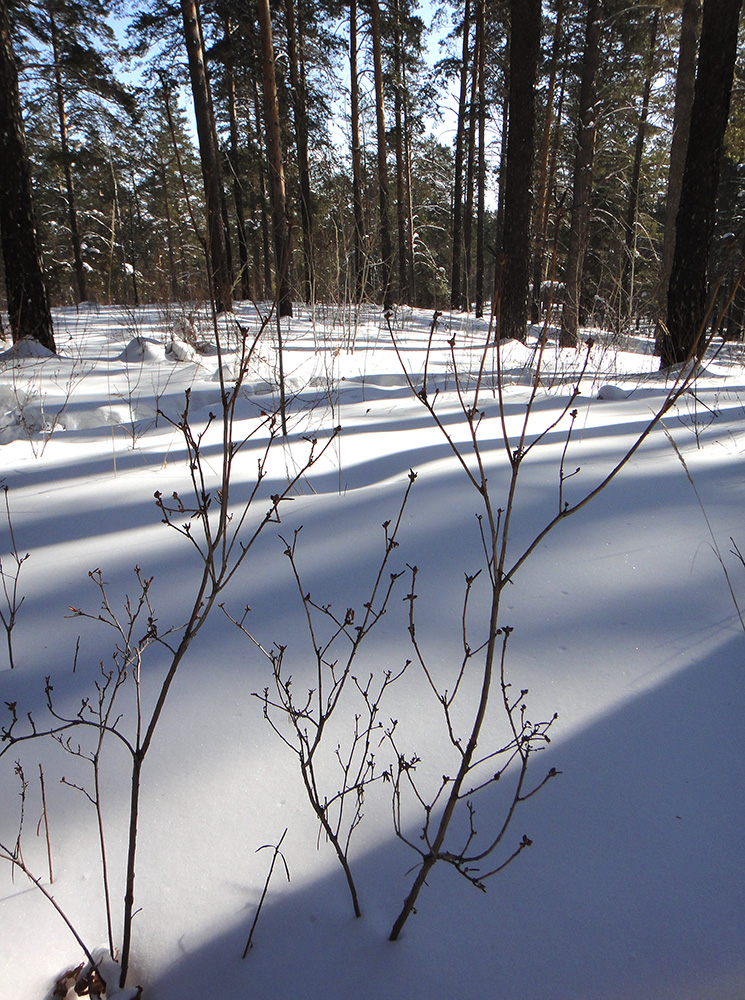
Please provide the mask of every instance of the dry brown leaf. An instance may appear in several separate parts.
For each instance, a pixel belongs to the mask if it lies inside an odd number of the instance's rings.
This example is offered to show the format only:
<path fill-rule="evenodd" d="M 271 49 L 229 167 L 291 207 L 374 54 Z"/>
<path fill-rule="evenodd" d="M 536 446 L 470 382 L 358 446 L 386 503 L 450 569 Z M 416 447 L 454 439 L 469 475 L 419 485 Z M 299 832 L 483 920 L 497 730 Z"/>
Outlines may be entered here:
<path fill-rule="evenodd" d="M 73 987 L 84 966 L 83 962 L 76 968 L 68 970 L 58 977 L 53 990 L 52 996 L 64 1000 L 70 988 Z"/>

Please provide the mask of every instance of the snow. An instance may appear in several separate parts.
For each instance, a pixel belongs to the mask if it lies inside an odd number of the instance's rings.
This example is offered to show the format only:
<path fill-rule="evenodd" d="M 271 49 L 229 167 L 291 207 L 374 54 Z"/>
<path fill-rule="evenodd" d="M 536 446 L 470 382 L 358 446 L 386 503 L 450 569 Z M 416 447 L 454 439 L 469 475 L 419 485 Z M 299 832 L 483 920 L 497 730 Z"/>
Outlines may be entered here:
<path fill-rule="evenodd" d="M 181 665 L 144 765 L 129 987 L 142 986 L 146 1000 L 262 998 L 444 1000 L 540 995 L 560 1000 L 740 1000 L 745 994 L 743 863 L 745 859 L 745 639 L 722 563 L 738 600 L 745 594 L 745 570 L 731 550 L 742 537 L 745 374 L 743 347 L 717 343 L 702 372 L 607 489 L 542 540 L 505 592 L 500 624 L 512 626 L 506 669 L 515 692 L 527 687 L 530 718 L 551 719 L 551 744 L 531 759 L 532 784 L 554 767 L 561 773 L 517 809 L 500 862 L 527 834 L 533 845 L 479 891 L 443 862 L 435 866 L 399 941 L 387 941 L 419 858 L 393 834 L 389 783 L 371 785 L 349 852 L 364 914 L 355 920 L 341 867 L 317 829 L 292 752 L 264 721 L 259 694 L 272 683 L 270 662 L 216 607 Z M 220 464 L 220 393 L 235 377 L 237 332 L 230 317 L 220 316 L 224 351 L 183 340 L 187 326 L 209 340 L 210 318 L 195 307 L 174 332 L 174 308 L 60 310 L 54 315 L 59 357 L 14 348 L 0 354 L 0 486 L 6 486 L 21 565 L 12 672 L 0 653 L 2 701 L 48 725 L 44 678 L 51 677 L 57 711 L 74 715 L 111 661 L 115 636 L 103 623 L 71 615 L 70 606 L 98 616 L 102 598 L 89 574 L 99 568 L 115 613 L 139 593 L 133 567 L 152 579 L 150 597 L 161 632 L 186 620 L 201 567 L 192 543 L 163 524 L 153 494 L 188 496 L 188 468 L 178 423 L 188 388 L 190 424 L 204 435 L 203 460 L 214 491 Z M 462 656 L 461 621 L 464 578 L 483 567 L 478 494 L 405 377 L 381 314 L 327 306 L 283 320 L 289 434 L 273 445 L 246 536 L 302 465 L 313 437 L 323 446 L 336 424 L 343 430 L 280 508 L 282 524 L 269 524 L 220 600 L 234 618 L 251 605 L 247 628 L 267 650 L 281 643 L 297 696 L 315 683 L 313 654 L 285 546 L 299 527 L 296 556 L 303 585 L 316 603 L 361 614 L 382 557 L 385 521 L 396 519 L 411 469 L 418 473 L 388 569 L 403 572 L 386 615 L 361 646 L 355 676 L 398 671 L 412 652 L 408 631 L 409 566 L 417 565 L 416 632 L 438 685 L 450 687 Z M 524 460 L 510 532 L 511 563 L 566 502 L 576 504 L 614 468 L 671 389 L 643 336 L 619 340 L 597 330 L 577 399 L 570 400 L 585 351 L 560 350 L 549 330 L 528 438 L 547 432 Z M 20 802 L 16 760 L 28 780 L 22 855 L 92 950 L 107 946 L 95 811 L 76 784 L 91 792 L 92 768 L 49 738 L 13 744 L 0 759 L 0 843 L 15 846 Z M 42 1000 L 84 954 L 42 892 L 0 858 L 0 998 Z M 527 342 L 502 345 L 503 416 L 498 403 L 496 362 L 491 353 L 483 380 L 479 435 L 495 506 L 504 506 L 509 467 L 502 429 L 515 440 L 531 395 L 540 349 L 533 329 Z M 472 392 L 489 322 L 447 313 L 439 320 L 425 376 L 443 426 L 473 469 L 448 340 L 454 336 L 459 385 Z M 396 741 L 421 759 L 416 774 L 431 790 L 454 765 L 439 705 L 415 663 L 385 695 L 380 717 L 397 719 Z M 102 793 L 116 944 L 120 944 L 130 786 L 128 756 L 112 737 L 102 755 Z M 263 333 L 236 408 L 236 440 L 254 429 L 279 401 L 275 319 Z M 416 391 L 422 389 L 431 312 L 399 309 L 392 322 Z M 237 458 L 231 502 L 237 511 L 254 485 L 267 434 L 259 431 Z M 333 794 L 336 741 L 348 739 L 355 707 L 350 696 L 330 733 L 321 776 Z M 503 782 L 479 796 L 475 827 L 486 837 L 503 816 Z M 167 658 L 155 644 L 145 654 L 141 697 L 149 711 Z M 476 583 L 470 608 L 472 644 L 485 629 L 485 570 Z M 241 959 L 277 842 L 287 832 L 274 870 L 247 958 Z M 44 773 L 54 877 L 49 883 L 38 766 Z M 417 843 L 423 816 L 407 799 L 403 830 Z M 5 577 L 14 570 L 8 524 L 1 521 L 0 550 Z M 252 337 L 261 329 L 254 306 L 240 305 L 236 315 Z M 121 700 L 122 730 L 133 734 L 135 705 L 130 694 Z M 483 745 L 499 740 L 505 721 L 494 712 Z M 477 679 L 466 672 L 461 697 L 472 707 Z M 106 966 L 110 996 L 131 997 Z M 577 411 L 567 447 L 569 415 L 555 425 L 568 403 Z M 382 769 L 393 761 L 385 742 L 375 752 Z M 454 714 L 467 736 L 466 704 Z"/>

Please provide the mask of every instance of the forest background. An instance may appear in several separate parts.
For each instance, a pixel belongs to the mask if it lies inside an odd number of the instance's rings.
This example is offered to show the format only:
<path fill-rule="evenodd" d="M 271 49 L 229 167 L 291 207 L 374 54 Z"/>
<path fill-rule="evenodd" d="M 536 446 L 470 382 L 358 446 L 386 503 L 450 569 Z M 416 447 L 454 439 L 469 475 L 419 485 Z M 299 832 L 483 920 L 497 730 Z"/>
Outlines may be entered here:
<path fill-rule="evenodd" d="M 424 9 L 409 0 L 331 2 L 130 4 L 91 0 L 9 5 L 10 40 L 17 60 L 43 271 L 52 304 L 165 302 L 214 297 L 220 311 L 237 299 L 281 299 L 281 312 L 291 312 L 291 302 L 374 301 L 430 307 L 474 308 L 480 316 L 488 302 L 500 301 L 502 335 L 524 339 L 525 323 L 565 300 L 563 338 L 576 343 L 578 323 L 592 322 L 620 332 L 644 322 L 665 322 L 702 17 L 701 0 L 660 3 L 474 0 Z M 699 265 L 715 276 L 728 337 L 741 335 L 745 297 L 734 292 L 743 245 L 744 108 L 740 99 L 745 60 L 740 44 L 735 69 L 716 81 L 728 129 L 723 143 L 714 137 L 716 211 Z M 712 19 L 729 7 L 736 24 L 741 4 L 709 5 Z M 725 60 L 724 27 L 716 26 L 716 60 Z M 686 357 L 681 349 L 662 359 L 670 363 Z"/>

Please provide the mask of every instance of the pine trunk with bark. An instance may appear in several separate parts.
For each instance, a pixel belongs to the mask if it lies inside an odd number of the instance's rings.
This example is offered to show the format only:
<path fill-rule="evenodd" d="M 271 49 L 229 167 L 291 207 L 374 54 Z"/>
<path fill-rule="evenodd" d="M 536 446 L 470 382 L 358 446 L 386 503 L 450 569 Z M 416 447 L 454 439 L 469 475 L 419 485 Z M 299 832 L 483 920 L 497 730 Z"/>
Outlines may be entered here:
<path fill-rule="evenodd" d="M 693 102 L 697 55 L 701 16 L 701 0 L 684 0 L 682 14 L 675 88 L 675 103 L 663 235 L 663 244 L 661 253 L 658 300 L 658 315 L 664 319 L 667 311 L 667 295 L 675 245 L 675 225 L 680 199 Z M 656 349 L 658 356 L 661 349 L 661 342 L 658 335 Z"/>
<path fill-rule="evenodd" d="M 702 356 L 705 346 L 704 332 L 708 310 L 708 261 L 712 245 L 723 142 L 728 121 L 737 46 L 738 29 L 742 0 L 704 0 L 700 45 L 689 136 L 679 207 L 676 222 L 676 240 L 668 294 L 667 328 L 662 338 L 661 367 L 665 368 Z"/>
<path fill-rule="evenodd" d="M 403 62 L 400 19 L 400 8 L 398 0 L 393 0 L 391 7 L 394 18 L 393 37 L 394 108 L 394 130 L 396 173 L 396 209 L 398 249 L 398 284 L 400 301 L 412 304 L 408 279 L 407 202 L 406 191 L 406 165 L 404 147 L 404 109 Z"/>
<path fill-rule="evenodd" d="M 540 48 L 541 28 L 541 0 L 510 0 L 511 26 L 509 52 L 509 114 L 505 174 L 504 221 L 498 338 L 526 341 L 528 313 L 528 288 L 532 258 L 531 249 L 532 182 L 535 130 L 535 108 L 534 97 Z"/>
<path fill-rule="evenodd" d="M 304 297 L 307 304 L 313 300 L 315 285 L 315 275 L 313 245 L 313 225 L 308 140 L 308 122 L 304 67 L 301 53 L 304 49 L 301 23 L 295 15 L 295 0 L 285 0 L 288 54 L 295 130 L 300 199 L 300 209 L 303 249 L 304 277 Z"/>
<path fill-rule="evenodd" d="M 409 111 L 408 92 L 406 78 L 406 65 L 405 60 L 402 65 L 403 109 L 404 162 L 406 195 L 406 227 L 409 301 L 414 305 L 416 301 L 415 259 L 414 238 L 415 229 L 413 204 L 412 183 L 411 131 L 409 121 Z"/>
<path fill-rule="evenodd" d="M 279 316 L 292 316 L 293 312 L 289 278 L 290 254 L 290 229 L 286 206 L 285 180 L 281 144 L 281 135 L 274 58 L 270 8 L 268 0 L 258 0 L 258 10 L 261 42 L 265 129 L 269 170 L 277 284 L 278 308 Z"/>
<path fill-rule="evenodd" d="M 478 73 L 483 30 L 483 9 L 482 0 L 476 0 L 476 19 L 471 70 L 470 94 L 468 118 L 465 196 L 465 202 L 463 216 L 463 276 L 461 308 L 469 312 L 473 297 L 472 278 L 472 263 L 474 196 L 476 169 L 476 142 L 478 111 Z"/>
<path fill-rule="evenodd" d="M 476 247 L 475 297 L 475 316 L 483 317 L 485 294 L 485 207 L 486 185 L 486 103 L 485 89 L 486 47 L 485 18 L 485 0 L 479 0 L 477 20 L 477 32 L 480 36 L 480 44 L 478 48 L 478 80 L 477 97 L 478 105 L 478 151 L 476 184 L 477 188 L 477 224 Z"/>
<path fill-rule="evenodd" d="M 377 162 L 380 226 L 381 266 L 381 282 L 383 294 L 383 306 L 386 311 L 393 307 L 392 266 L 393 253 L 389 214 L 389 191 L 383 79 L 380 13 L 378 0 L 371 0 L 370 6 L 371 16 L 371 37 L 373 52 L 377 142 Z"/>
<path fill-rule="evenodd" d="M 471 0 L 465 0 L 459 103 L 455 150 L 452 243 L 451 300 L 451 308 L 458 309 L 462 308 L 463 201 L 463 168 L 467 115 L 467 105 Z"/>
<path fill-rule="evenodd" d="M 14 343 L 26 338 L 32 338 L 51 351 L 56 352 L 51 314 L 43 274 L 33 201 L 31 174 L 21 109 L 17 69 L 13 48 L 6 0 L 0 0 L 0 147 L 3 151 L 3 166 L 0 172 L 0 237 L 3 249 L 9 321 Z"/>
<path fill-rule="evenodd" d="M 553 179 L 550 174 L 551 157 L 555 94 L 559 60 L 559 54 L 563 38 L 564 0 L 558 0 L 552 45 L 546 101 L 536 197 L 535 227 L 532 288 L 534 319 L 540 319 L 541 288 L 544 272 L 544 261 L 547 239 L 550 196 Z M 556 116 L 560 122 L 560 110 Z"/>
<path fill-rule="evenodd" d="M 264 157 L 260 156 L 258 160 L 258 189 L 254 209 L 254 227 L 260 235 L 261 276 L 260 281 L 263 293 L 262 297 L 266 299 L 274 298 L 271 256 L 271 242 L 269 228 L 269 220 L 270 210 L 267 189 Z M 264 132 L 261 112 L 259 91 L 256 80 L 252 80 L 252 94 L 254 125 L 257 146 L 260 150 L 264 145 Z"/>
<path fill-rule="evenodd" d="M 363 252 L 364 224 L 362 193 L 364 183 L 362 161 L 362 148 L 360 136 L 360 117 L 359 94 L 357 13 L 357 0 L 350 0 L 350 26 L 349 49 L 350 77 L 352 178 L 352 189 L 354 232 L 352 256 L 354 278 L 355 298 L 358 303 L 364 294 L 364 256 Z"/>
<path fill-rule="evenodd" d="M 564 279 L 565 288 L 561 322 L 560 347 L 572 347 L 578 344 L 579 311 L 584 263 L 589 227 L 597 112 L 597 80 L 600 58 L 600 42 L 603 12 L 601 0 L 591 0 L 588 8 L 581 80 L 579 115 L 568 250 Z"/>
<path fill-rule="evenodd" d="M 220 166 L 219 148 L 207 73 L 206 59 L 197 4 L 195 0 L 180 0 L 200 154 L 205 193 L 207 217 L 208 251 L 215 307 L 218 312 L 232 311 L 233 298 L 229 243 L 225 226 L 226 206 Z"/>
<path fill-rule="evenodd" d="M 624 228 L 625 232 L 621 304 L 626 314 L 622 317 L 622 326 L 631 323 L 634 311 L 633 306 L 636 254 L 636 235 L 642 159 L 648 119 L 649 106 L 660 12 L 659 7 L 653 12 L 649 46 L 646 56 L 646 73 L 643 87 L 642 104 L 635 142 L 627 212 Z"/>
<path fill-rule="evenodd" d="M 58 27 L 51 8 L 49 14 L 50 34 L 54 67 L 55 94 L 57 109 L 57 122 L 60 140 L 68 215 L 78 302 L 88 302 L 88 295 L 82 251 L 82 243 L 79 232 L 75 191 L 72 170 L 72 156 L 69 143 L 67 114 L 62 73 L 62 60 Z"/>
<path fill-rule="evenodd" d="M 171 296 L 174 302 L 180 301 L 181 296 L 175 259 L 172 215 L 170 205 L 170 198 L 167 175 L 166 163 L 160 155 L 158 161 L 158 168 L 164 204 L 166 242 Z"/>
<path fill-rule="evenodd" d="M 238 124 L 235 70 L 232 59 L 227 59 L 225 67 L 225 83 L 228 111 L 230 150 L 229 148 L 228 161 L 232 179 L 233 200 L 236 218 L 240 269 L 238 280 L 242 298 L 246 300 L 251 300 L 250 273 L 248 247 L 246 233 L 244 196 L 240 175 L 240 144 Z M 225 19 L 223 23 L 224 36 L 228 49 L 230 49 L 232 27 L 229 20 Z"/>

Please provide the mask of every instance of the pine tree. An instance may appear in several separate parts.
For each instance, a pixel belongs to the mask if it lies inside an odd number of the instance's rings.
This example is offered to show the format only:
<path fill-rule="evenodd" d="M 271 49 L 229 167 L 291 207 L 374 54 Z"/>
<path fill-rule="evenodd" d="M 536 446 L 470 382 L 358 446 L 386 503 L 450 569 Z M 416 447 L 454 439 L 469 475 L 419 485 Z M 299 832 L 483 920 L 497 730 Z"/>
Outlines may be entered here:
<path fill-rule="evenodd" d="M 729 113 L 742 0 L 704 0 L 698 62 L 688 144 L 679 206 L 676 223 L 676 241 L 668 295 L 667 327 L 661 342 L 661 368 L 667 367 L 700 357 L 704 351 L 708 303 L 707 268 L 712 245 L 722 150 Z"/>
<path fill-rule="evenodd" d="M 534 96 L 541 37 L 541 0 L 511 0 L 509 92 L 509 119 L 506 155 L 504 208 L 504 232 L 502 246 L 503 265 L 499 291 L 500 303 L 499 338 L 526 341 L 528 315 L 528 287 L 532 255 L 531 233 L 532 201 L 532 183 L 535 137 L 535 111 Z"/>
<path fill-rule="evenodd" d="M 0 176 L 0 238 L 2 242 L 9 317 L 14 342 L 30 336 L 49 350 L 56 351 L 51 314 L 43 278 L 34 209 L 30 169 L 22 118 L 17 69 L 6 0 L 0 0 L 0 142 L 4 155 L 4 166 Z"/>
<path fill-rule="evenodd" d="M 270 184 L 274 238 L 276 272 L 278 276 L 278 310 L 280 316 L 291 316 L 293 311 L 289 277 L 290 255 L 290 231 L 286 203 L 286 196 L 279 113 L 270 8 L 268 0 L 258 0 L 258 4 L 262 57 L 265 125 L 266 131 L 267 154 L 270 172 Z"/>
<path fill-rule="evenodd" d="M 211 267 L 212 286 L 217 312 L 232 311 L 233 285 L 229 236 L 227 230 L 227 209 L 221 171 L 221 161 L 207 67 L 207 60 L 197 0 L 180 0 L 194 106 L 204 183 L 207 216 L 208 250 Z"/>
<path fill-rule="evenodd" d="M 576 346 L 578 340 L 579 306 L 583 272 L 583 265 L 589 230 L 593 164 L 598 111 L 597 106 L 597 77 L 600 58 L 600 41 L 603 11 L 602 0 L 588 0 L 585 43 L 582 67 L 579 113 L 577 131 L 569 241 L 564 281 L 565 289 L 561 324 L 560 345 L 566 347 Z"/>
<path fill-rule="evenodd" d="M 46 0 L 38 6 L 28 5 L 18 9 L 17 21 L 29 59 L 38 70 L 34 86 L 54 108 L 58 147 L 57 158 L 61 171 L 77 302 L 89 299 L 88 277 L 92 266 L 89 258 L 92 235 L 81 222 L 79 207 L 80 162 L 85 159 L 88 150 L 83 140 L 90 117 L 100 113 L 107 105 L 115 115 L 120 110 L 131 116 L 135 110 L 132 96 L 116 77 L 114 67 L 119 55 L 112 30 L 107 20 L 108 11 L 104 0 Z"/>
<path fill-rule="evenodd" d="M 658 316 L 665 317 L 667 309 L 667 297 L 675 243 L 675 222 L 679 205 L 688 139 L 694 91 L 697 53 L 701 16 L 701 0 L 683 0 L 682 14 L 675 87 L 675 99 L 665 211 L 657 300 Z M 658 336 L 655 353 L 660 354 L 661 342 Z"/>

